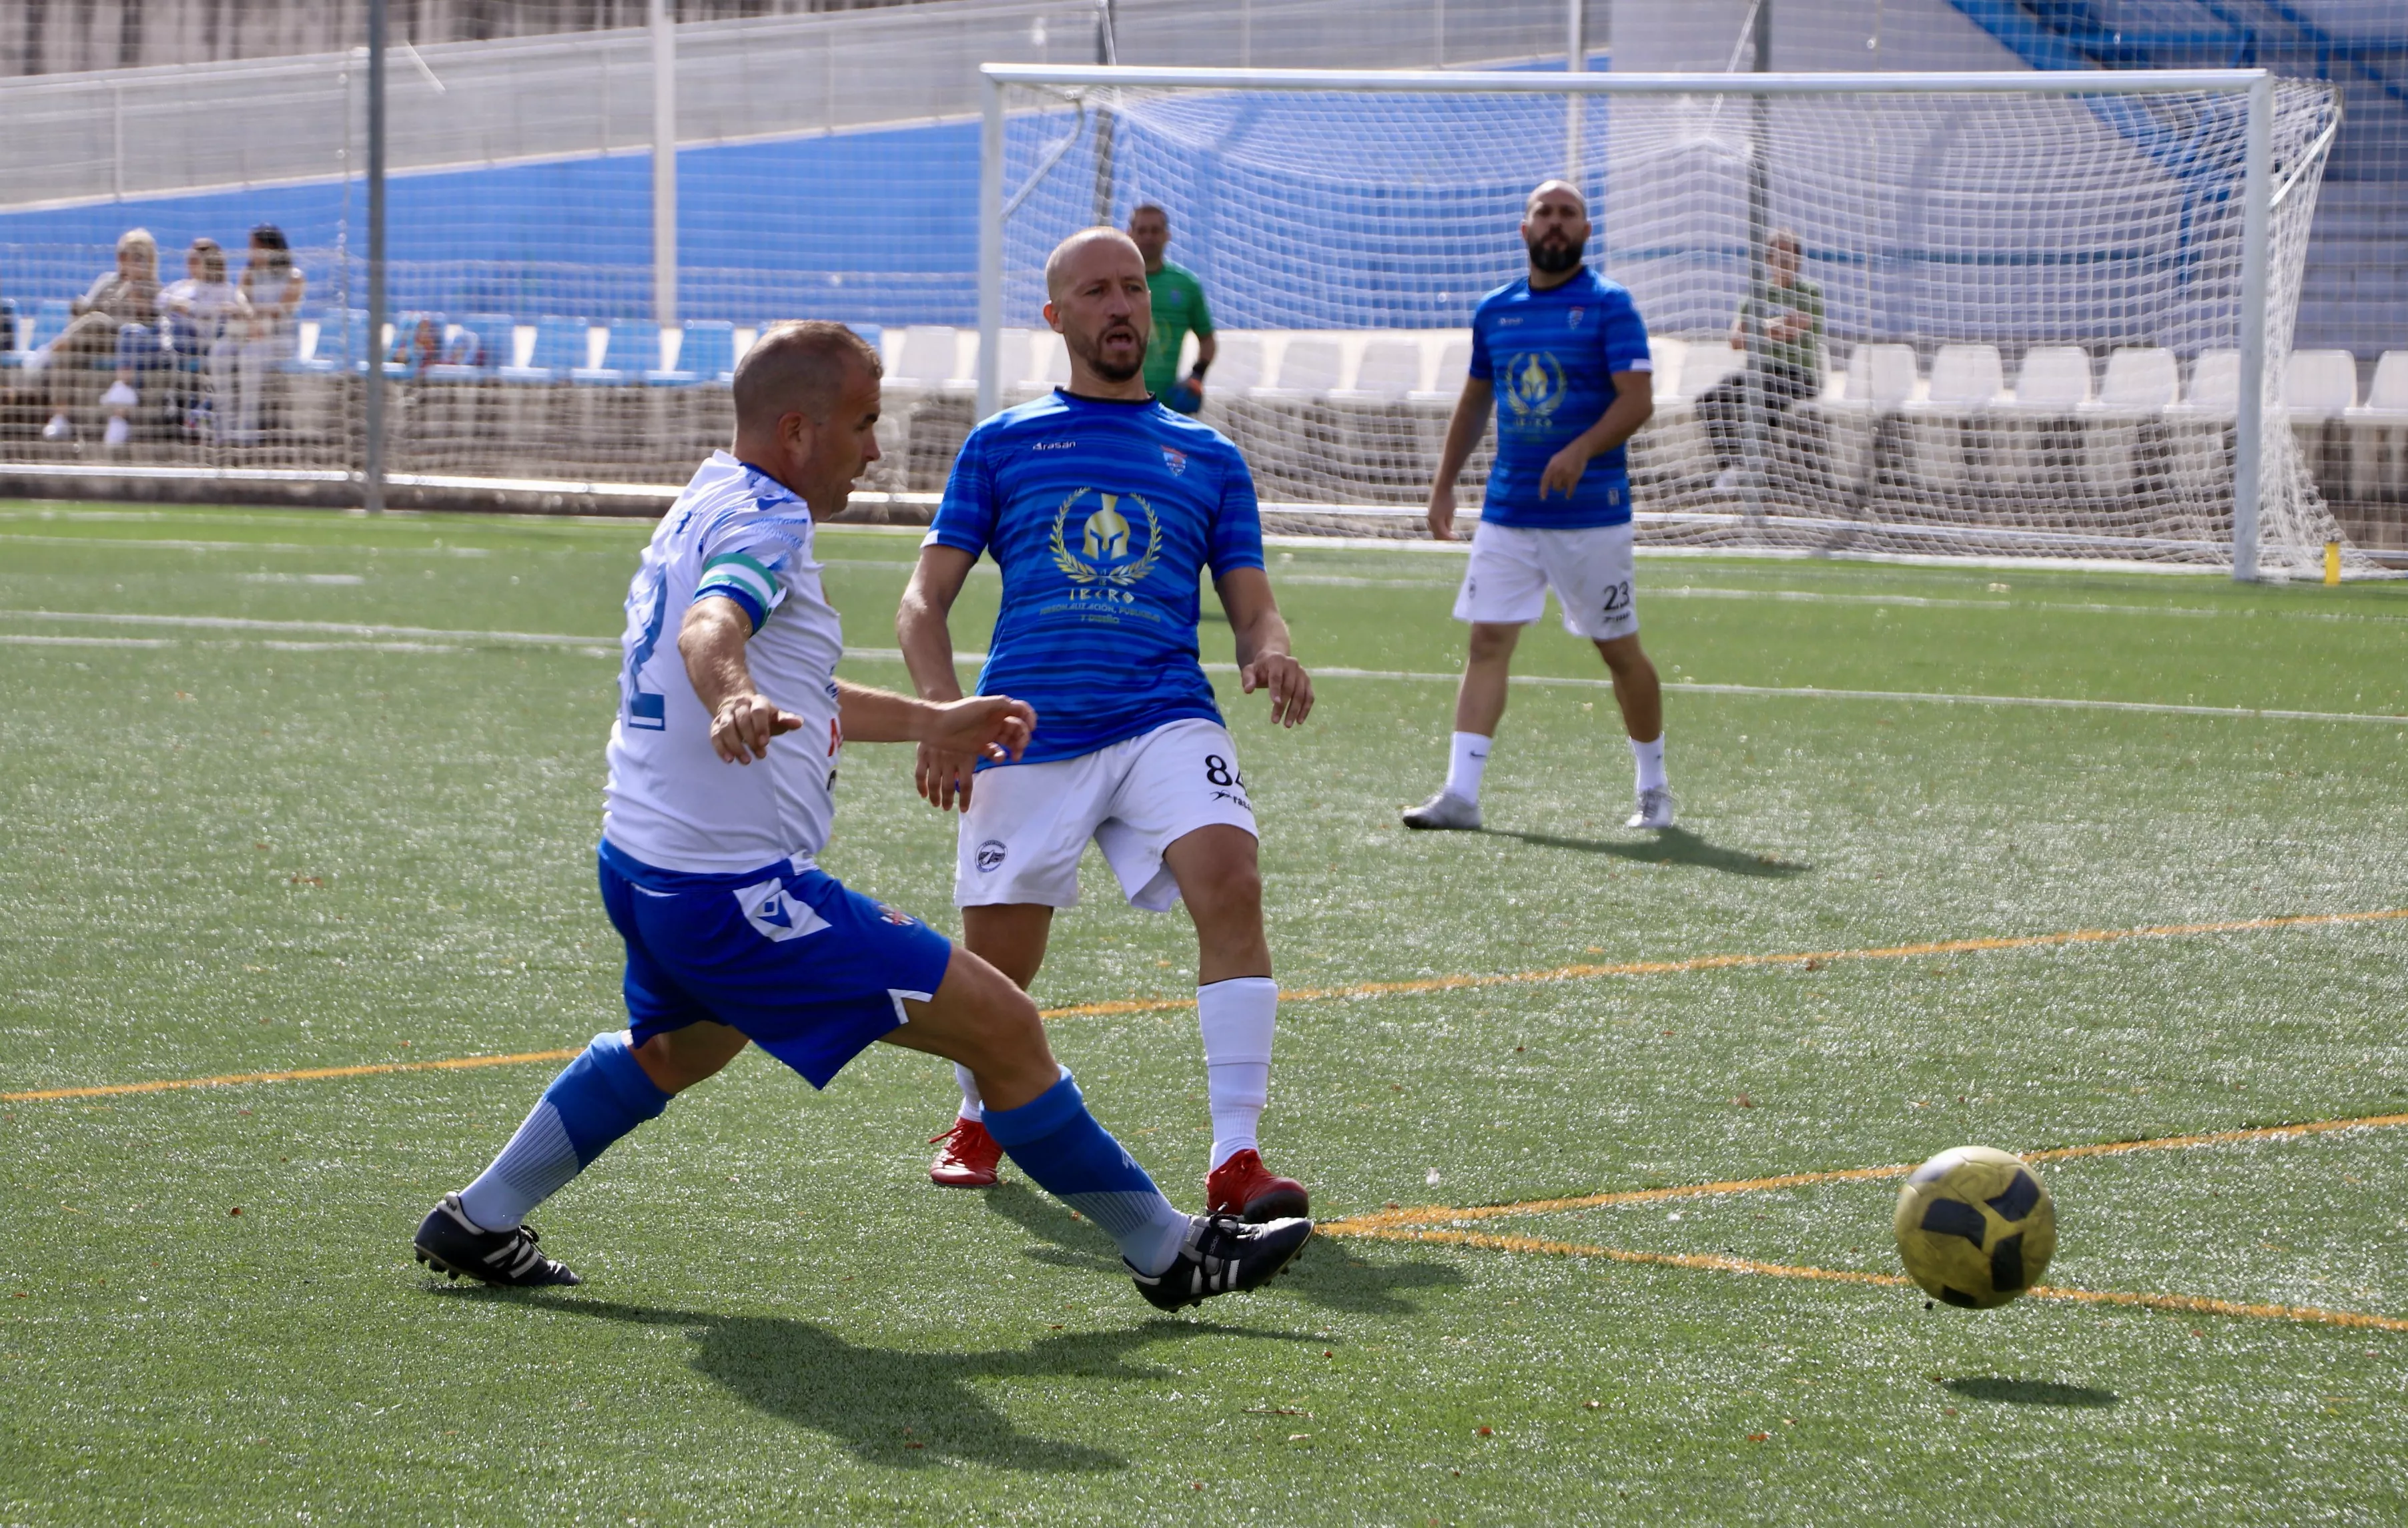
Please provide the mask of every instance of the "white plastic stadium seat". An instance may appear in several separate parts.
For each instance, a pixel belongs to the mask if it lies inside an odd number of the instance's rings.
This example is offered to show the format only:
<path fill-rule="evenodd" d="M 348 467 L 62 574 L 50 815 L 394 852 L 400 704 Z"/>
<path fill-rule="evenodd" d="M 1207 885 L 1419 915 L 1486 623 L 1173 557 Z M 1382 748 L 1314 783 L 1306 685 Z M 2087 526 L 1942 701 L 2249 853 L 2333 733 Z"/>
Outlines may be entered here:
<path fill-rule="evenodd" d="M 1985 344 L 1942 345 L 1934 359 L 1926 401 L 1931 408 L 1985 407 L 1996 401 L 2003 390 L 2003 368 L 1997 347 Z"/>
<path fill-rule="evenodd" d="M 1216 359 L 1208 371 L 1206 385 L 1207 398 L 1240 395 L 1258 383 L 1263 373 L 1264 337 L 1260 331 L 1218 331 Z"/>
<path fill-rule="evenodd" d="M 2200 352 L 2194 363 L 2186 398 L 2178 407 L 2187 411 L 2230 414 L 2236 410 L 2239 393 L 2240 359 L 2237 350 L 2213 350 Z"/>
<path fill-rule="evenodd" d="M 2172 350 L 2156 347 L 2126 347 L 2111 352 L 2096 407 L 2108 411 L 2153 413 L 2174 404 L 2179 394 L 2179 367 Z"/>
<path fill-rule="evenodd" d="M 1031 367 L 1034 334 L 1026 328 L 1004 327 L 997 332 L 998 366 L 996 372 L 999 387 L 1008 390 L 1026 377 Z"/>
<path fill-rule="evenodd" d="M 1029 369 L 1021 379 L 1032 391 L 1042 392 L 1059 386 L 1066 386 L 1070 379 L 1069 364 L 1066 342 L 1063 336 L 1049 330 L 1033 334 Z"/>
<path fill-rule="evenodd" d="M 1330 392 L 1341 378 L 1342 347 L 1338 338 L 1315 335 L 1291 336 L 1281 354 L 1273 385 L 1252 388 L 1250 395 L 1262 399 L 1294 399 L 1319 396 Z"/>
<path fill-rule="evenodd" d="M 1443 403 L 1450 405 L 1458 397 L 1467 379 L 1471 342 L 1467 332 L 1439 332 L 1438 354 L 1428 389 L 1410 394 L 1411 401 L 1418 404 Z"/>
<path fill-rule="evenodd" d="M 1400 401 L 1420 387 L 1424 350 L 1418 338 L 1409 336 L 1379 335 L 1368 339 L 1358 361 L 1353 387 L 1331 392 L 1332 400 L 1352 403 L 1383 403 Z"/>
<path fill-rule="evenodd" d="M 2335 350 L 2293 350 L 2287 361 L 2284 397 L 2291 418 L 2297 421 L 2319 421 L 2338 417 L 2356 406 L 2356 361 L 2351 351 Z"/>
<path fill-rule="evenodd" d="M 1672 336 L 1650 336 L 1650 349 L 1653 370 L 1653 394 L 1657 400 L 1669 402 L 1676 396 L 1683 363 L 1689 348 L 1686 341 Z"/>
<path fill-rule="evenodd" d="M 933 391 L 962 380 L 956 377 L 959 334 L 951 326 L 912 325 L 900 331 L 884 384 L 896 389 Z"/>
<path fill-rule="evenodd" d="M 1677 390 L 1674 396 L 1693 400 L 1727 378 L 1742 370 L 1746 364 L 1743 353 L 1726 345 L 1698 344 L 1687 348 L 1682 359 Z M 1660 379 L 1656 385 L 1658 392 L 1663 389 Z"/>
<path fill-rule="evenodd" d="M 2018 371 L 2014 397 L 2018 407 L 2068 412 L 2089 403 L 2091 395 L 2091 366 L 2088 352 L 2076 346 L 2045 346 L 2027 350 Z"/>
<path fill-rule="evenodd" d="M 1916 360 L 1912 346 L 1893 344 L 1863 344 L 1856 347 L 1850 360 L 1844 397 L 1846 403 L 1857 406 L 1896 407 L 1914 399 L 1917 378 Z"/>
<path fill-rule="evenodd" d="M 2351 417 L 2366 419 L 2380 422 L 2408 422 L 2408 350 L 2386 350 L 2378 360 L 2364 405 L 2349 411 Z"/>

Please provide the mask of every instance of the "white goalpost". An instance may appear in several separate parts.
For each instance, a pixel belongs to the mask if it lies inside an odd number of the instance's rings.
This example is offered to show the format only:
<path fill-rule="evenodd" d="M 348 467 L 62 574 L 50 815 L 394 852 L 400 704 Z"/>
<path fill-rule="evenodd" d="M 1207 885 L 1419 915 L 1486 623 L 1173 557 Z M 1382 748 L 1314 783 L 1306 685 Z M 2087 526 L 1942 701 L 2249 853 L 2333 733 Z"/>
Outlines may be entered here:
<path fill-rule="evenodd" d="M 1633 291 L 1655 340 L 1656 414 L 1630 451 L 1642 540 L 1667 545 L 2220 564 L 2241 579 L 2316 575 L 2340 530 L 2315 490 L 2284 394 L 2308 228 L 2338 113 L 2330 87 L 2260 71 L 1623 75 L 1566 72 L 1331 71 L 989 64 L 982 67 L 976 412 L 981 416 L 1039 391 L 1062 367 L 1039 316 L 1043 253 L 1067 232 L 1148 201 L 1168 209 L 1177 259 L 1203 277 L 1220 340 L 1203 414 L 1248 451 L 1268 512 L 1307 525 L 1411 527 L 1463 368 L 1469 310 L 1482 293 L 1520 274 L 1520 197 L 1540 178 L 1569 175 L 1591 200 L 1591 264 Z M 1795 314 L 1814 337 L 1774 345 L 1733 322 L 1742 307 Z"/>

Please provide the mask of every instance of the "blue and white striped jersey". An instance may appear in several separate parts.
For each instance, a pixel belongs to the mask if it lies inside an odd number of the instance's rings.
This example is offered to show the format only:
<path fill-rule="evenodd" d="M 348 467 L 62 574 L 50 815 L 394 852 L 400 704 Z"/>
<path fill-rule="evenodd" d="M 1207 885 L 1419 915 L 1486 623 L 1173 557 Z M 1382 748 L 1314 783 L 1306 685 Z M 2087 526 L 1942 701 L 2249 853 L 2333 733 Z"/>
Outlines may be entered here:
<path fill-rule="evenodd" d="M 1612 378 L 1617 373 L 1653 370 L 1647 331 L 1627 289 L 1584 268 L 1555 288 L 1533 292 L 1526 278 L 1488 293 L 1474 309 L 1469 376 L 1494 384 L 1498 444 L 1481 513 L 1483 522 L 1532 528 L 1574 529 L 1626 523 L 1632 518 L 1625 446 L 1592 458 L 1570 496 L 1541 495 L 1541 481 L 1547 464 L 1565 446 L 1598 423 L 1618 393 Z"/>
<path fill-rule="evenodd" d="M 1086 399 L 1059 391 L 982 421 L 964 443 L 926 542 L 993 556 L 1002 574 L 1004 594 L 978 693 L 1010 695 L 1033 705 L 1039 721 L 1024 764 L 1078 757 L 1181 718 L 1222 719 L 1198 659 L 1199 576 L 1264 565 L 1255 492 L 1240 452 L 1215 430 L 1153 403 Z"/>
<path fill-rule="evenodd" d="M 604 837 L 628 856 L 659 869 L 699 874 L 731 874 L 792 858 L 799 868 L 824 848 L 833 817 L 832 791 L 841 742 L 834 672 L 842 646 L 841 625 L 822 587 L 809 507 L 784 485 L 721 450 L 702 465 L 656 528 L 631 584 L 622 643 L 621 707 L 609 743 Z M 715 595 L 742 607 L 754 627 L 745 659 L 760 693 L 805 721 L 804 728 L 773 739 L 767 759 L 742 766 L 720 760 L 709 742 L 710 721 L 686 675 L 676 635 L 688 606 Z"/>

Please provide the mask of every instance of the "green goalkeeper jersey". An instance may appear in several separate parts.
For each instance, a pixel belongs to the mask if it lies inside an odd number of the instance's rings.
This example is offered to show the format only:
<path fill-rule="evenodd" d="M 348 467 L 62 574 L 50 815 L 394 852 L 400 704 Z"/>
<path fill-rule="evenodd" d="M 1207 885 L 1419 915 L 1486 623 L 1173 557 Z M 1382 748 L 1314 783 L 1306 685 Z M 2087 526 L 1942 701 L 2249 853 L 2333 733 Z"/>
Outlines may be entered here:
<path fill-rule="evenodd" d="M 1153 328 L 1143 369 L 1144 383 L 1150 392 L 1158 396 L 1166 393 L 1177 378 L 1180 357 L 1186 335 L 1209 336 L 1214 332 L 1201 283 L 1194 273 L 1182 266 L 1165 260 L 1161 269 L 1148 274 Z"/>
<path fill-rule="evenodd" d="M 1820 287 L 1799 278 L 1784 288 L 1768 283 L 1757 284 L 1741 307 L 1740 321 L 1750 350 L 1765 365 L 1794 370 L 1819 377 L 1822 369 L 1821 342 L 1824 331 L 1824 302 Z M 1768 324 L 1796 312 L 1808 320 L 1808 327 L 1788 341 L 1774 340 L 1768 332 Z"/>

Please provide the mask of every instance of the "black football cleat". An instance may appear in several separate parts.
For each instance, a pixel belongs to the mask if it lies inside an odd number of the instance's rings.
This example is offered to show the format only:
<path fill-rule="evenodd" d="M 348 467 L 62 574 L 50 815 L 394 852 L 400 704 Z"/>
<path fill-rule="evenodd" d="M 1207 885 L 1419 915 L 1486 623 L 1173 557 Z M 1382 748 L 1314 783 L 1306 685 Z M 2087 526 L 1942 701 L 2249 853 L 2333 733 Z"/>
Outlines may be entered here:
<path fill-rule="evenodd" d="M 538 1250 L 538 1233 L 523 1225 L 505 1231 L 488 1231 L 475 1225 L 466 1214 L 457 1192 L 448 1192 L 423 1221 L 414 1238 L 415 1260 L 455 1279 L 465 1275 L 493 1285 L 513 1287 L 568 1286 L 580 1284 L 580 1277 L 562 1264 L 545 1256 Z"/>
<path fill-rule="evenodd" d="M 1158 1275 L 1150 1277 L 1130 1269 L 1139 1292 L 1156 1307 L 1173 1311 L 1214 1296 L 1256 1289 L 1275 1278 L 1294 1260 L 1312 1235 L 1312 1221 L 1302 1218 L 1283 1218 L 1251 1225 L 1231 1215 L 1195 1216 L 1174 1264 Z"/>

